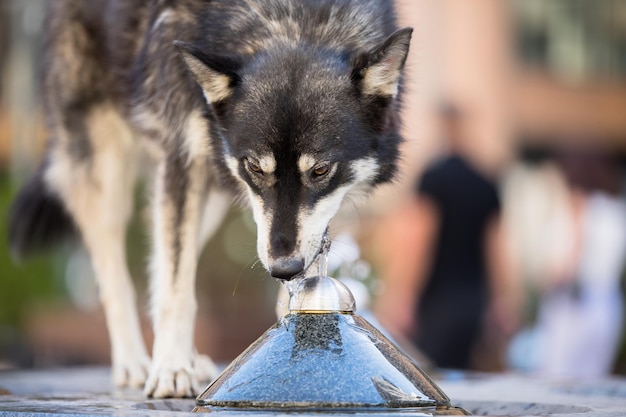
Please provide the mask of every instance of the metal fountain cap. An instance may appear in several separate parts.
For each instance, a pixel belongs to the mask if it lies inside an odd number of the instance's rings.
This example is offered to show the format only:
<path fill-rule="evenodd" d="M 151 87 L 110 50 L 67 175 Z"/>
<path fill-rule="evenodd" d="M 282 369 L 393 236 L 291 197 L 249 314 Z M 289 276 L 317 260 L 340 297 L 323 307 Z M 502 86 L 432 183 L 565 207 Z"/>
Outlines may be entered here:
<path fill-rule="evenodd" d="M 283 317 L 252 344 L 223 371 L 196 400 L 195 412 L 234 414 L 253 412 L 257 415 L 265 413 L 312 413 L 318 415 L 322 413 L 343 414 L 366 413 L 370 415 L 386 415 L 397 412 L 410 416 L 467 415 L 464 410 L 452 406 L 448 397 L 413 361 L 366 320 L 355 314 L 355 300 L 348 288 L 338 280 L 326 276 L 300 279 L 286 285 L 290 295 L 289 314 Z"/>
<path fill-rule="evenodd" d="M 290 297 L 288 309 L 292 313 L 301 313 L 305 312 L 312 313 L 330 312 L 353 313 L 356 309 L 356 305 L 355 300 L 351 292 L 345 284 L 331 277 L 325 277 L 318 276 L 304 279 L 300 279 L 289 287 Z"/>

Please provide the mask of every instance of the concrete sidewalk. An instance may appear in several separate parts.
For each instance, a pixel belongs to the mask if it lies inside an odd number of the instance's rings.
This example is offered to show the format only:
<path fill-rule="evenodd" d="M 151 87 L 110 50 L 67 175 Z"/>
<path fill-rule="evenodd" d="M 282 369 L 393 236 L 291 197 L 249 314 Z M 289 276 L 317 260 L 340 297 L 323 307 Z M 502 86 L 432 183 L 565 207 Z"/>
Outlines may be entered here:
<path fill-rule="evenodd" d="M 193 399 L 154 400 L 145 398 L 140 390 L 113 388 L 110 382 L 110 370 L 106 368 L 72 368 L 66 369 L 27 371 L 0 371 L 0 416 L 32 417 L 55 416 L 68 417 L 89 415 L 130 417 L 147 416 L 198 416 L 190 412 L 195 404 Z M 626 379 L 614 378 L 591 381 L 551 381 L 510 374 L 496 375 L 469 375 L 453 372 L 445 372 L 435 376 L 436 381 L 452 400 L 452 404 L 463 407 L 474 415 L 527 417 L 531 416 L 626 417 Z M 256 417 L 278 413 L 246 412 Z M 297 413 L 298 416 L 319 414 Z M 221 413 L 215 413 L 221 415 L 242 413 Z"/>

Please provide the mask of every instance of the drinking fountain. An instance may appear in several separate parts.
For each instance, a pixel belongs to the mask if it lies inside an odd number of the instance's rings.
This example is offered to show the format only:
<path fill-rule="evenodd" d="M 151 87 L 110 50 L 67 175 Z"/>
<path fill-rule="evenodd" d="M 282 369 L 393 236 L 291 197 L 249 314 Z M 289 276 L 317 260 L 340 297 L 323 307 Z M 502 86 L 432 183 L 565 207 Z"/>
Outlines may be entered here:
<path fill-rule="evenodd" d="M 464 409 L 453 406 L 447 396 L 420 367 L 371 324 L 355 313 L 355 300 L 349 289 L 339 281 L 326 275 L 297 279 L 289 283 L 289 312 L 244 351 L 197 397 L 194 412 L 226 412 L 235 413 L 249 411 L 291 413 L 313 412 L 318 413 L 398 413 L 418 416 L 469 415 Z"/>

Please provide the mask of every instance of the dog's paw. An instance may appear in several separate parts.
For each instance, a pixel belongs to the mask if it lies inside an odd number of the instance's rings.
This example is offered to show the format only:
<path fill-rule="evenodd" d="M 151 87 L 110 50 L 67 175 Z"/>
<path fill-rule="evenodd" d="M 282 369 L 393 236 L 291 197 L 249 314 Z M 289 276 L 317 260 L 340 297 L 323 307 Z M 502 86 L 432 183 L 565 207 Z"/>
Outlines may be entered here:
<path fill-rule="evenodd" d="M 208 356 L 195 353 L 193 359 L 193 363 L 188 366 L 182 366 L 175 370 L 175 366 L 158 366 L 154 363 L 145 385 L 144 392 L 146 396 L 157 398 L 180 397 L 196 397 L 201 391 L 198 382 L 208 382 L 214 379 L 218 374 L 218 369 L 214 363 Z"/>
<path fill-rule="evenodd" d="M 131 387 L 138 388 L 144 386 L 147 378 L 150 367 L 150 358 L 146 355 L 139 356 L 141 357 L 131 359 L 127 358 L 124 360 L 114 360 L 112 368 L 112 377 L 114 385 L 121 387 Z"/>
<path fill-rule="evenodd" d="M 144 394 L 149 397 L 158 398 L 169 398 L 173 397 L 182 398 L 196 397 L 200 392 L 197 379 L 190 364 L 187 366 L 172 366 L 172 364 L 154 364 L 154 362 L 144 388 Z"/>
<path fill-rule="evenodd" d="M 209 382 L 216 378 L 219 373 L 218 369 L 214 362 L 208 356 L 196 353 L 194 357 L 194 370 L 198 380 L 202 382 Z"/>

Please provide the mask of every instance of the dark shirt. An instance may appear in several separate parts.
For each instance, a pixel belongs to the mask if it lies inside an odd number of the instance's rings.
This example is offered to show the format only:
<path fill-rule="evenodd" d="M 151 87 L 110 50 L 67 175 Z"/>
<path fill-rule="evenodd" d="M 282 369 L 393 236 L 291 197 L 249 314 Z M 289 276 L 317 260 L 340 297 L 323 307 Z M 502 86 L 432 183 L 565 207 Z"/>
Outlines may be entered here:
<path fill-rule="evenodd" d="M 441 367 L 458 368 L 468 368 L 472 348 L 478 338 L 487 301 L 487 272 L 485 250 L 485 242 L 488 223 L 500 210 L 498 191 L 492 183 L 459 156 L 451 156 L 436 163 L 426 171 L 417 187 L 417 193 L 433 201 L 439 216 L 439 226 L 434 244 L 433 261 L 416 313 L 418 317 L 417 345 Z"/>

